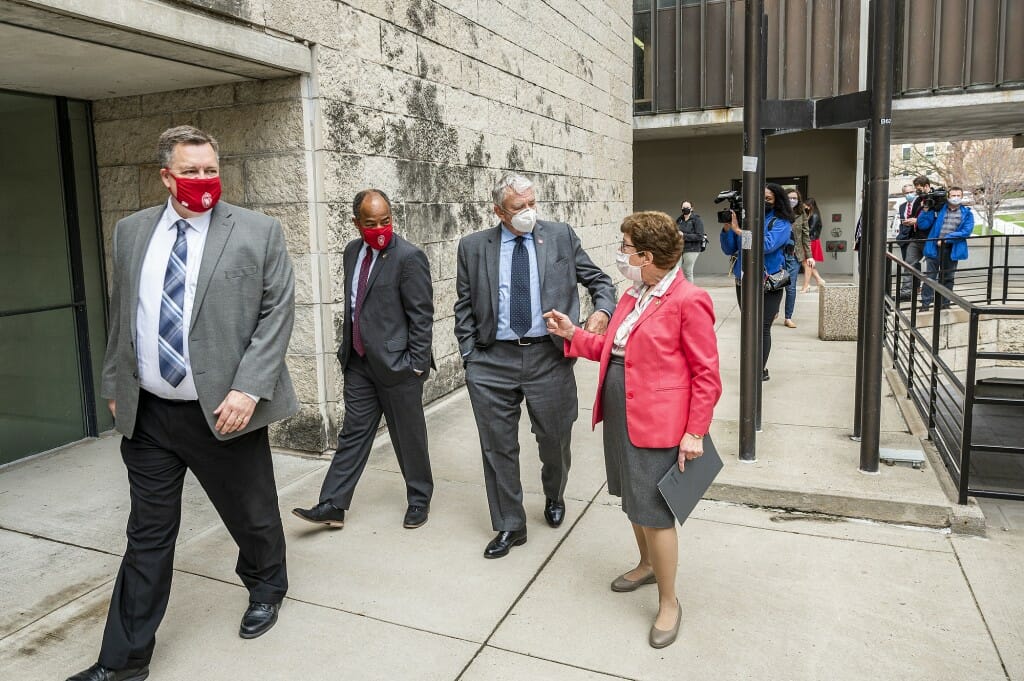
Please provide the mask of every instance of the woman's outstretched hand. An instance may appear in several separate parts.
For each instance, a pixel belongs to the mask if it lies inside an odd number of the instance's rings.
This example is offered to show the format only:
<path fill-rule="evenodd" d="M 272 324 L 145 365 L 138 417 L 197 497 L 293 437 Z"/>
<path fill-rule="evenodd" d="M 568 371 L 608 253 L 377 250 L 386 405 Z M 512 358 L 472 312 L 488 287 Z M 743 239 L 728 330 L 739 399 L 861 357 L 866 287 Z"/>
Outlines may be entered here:
<path fill-rule="evenodd" d="M 546 319 L 546 330 L 550 333 L 569 340 L 573 338 L 576 328 L 568 316 L 553 309 L 542 316 Z"/>

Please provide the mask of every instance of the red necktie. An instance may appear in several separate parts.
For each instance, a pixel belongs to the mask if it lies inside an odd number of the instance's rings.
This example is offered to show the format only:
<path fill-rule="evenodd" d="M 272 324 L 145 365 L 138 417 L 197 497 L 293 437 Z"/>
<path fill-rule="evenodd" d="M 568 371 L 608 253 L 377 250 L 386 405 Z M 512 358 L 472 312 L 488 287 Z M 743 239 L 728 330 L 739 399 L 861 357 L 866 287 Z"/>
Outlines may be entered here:
<path fill-rule="evenodd" d="M 373 250 L 367 246 L 365 257 L 362 262 L 358 279 L 357 292 L 353 314 L 352 327 L 352 344 L 357 354 L 361 357 L 365 355 L 365 349 L 361 335 L 360 324 L 361 312 L 367 291 L 367 283 L 373 256 Z"/>

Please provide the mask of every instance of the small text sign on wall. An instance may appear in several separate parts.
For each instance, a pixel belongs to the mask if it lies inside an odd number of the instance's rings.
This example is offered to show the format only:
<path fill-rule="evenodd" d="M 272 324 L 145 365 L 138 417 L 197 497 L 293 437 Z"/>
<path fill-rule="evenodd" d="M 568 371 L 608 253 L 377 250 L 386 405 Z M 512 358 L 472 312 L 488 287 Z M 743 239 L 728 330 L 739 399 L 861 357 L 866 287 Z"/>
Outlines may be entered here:
<path fill-rule="evenodd" d="M 842 221 L 842 214 L 838 213 L 833 213 L 831 216 L 831 220 L 833 223 L 837 223 Z"/>

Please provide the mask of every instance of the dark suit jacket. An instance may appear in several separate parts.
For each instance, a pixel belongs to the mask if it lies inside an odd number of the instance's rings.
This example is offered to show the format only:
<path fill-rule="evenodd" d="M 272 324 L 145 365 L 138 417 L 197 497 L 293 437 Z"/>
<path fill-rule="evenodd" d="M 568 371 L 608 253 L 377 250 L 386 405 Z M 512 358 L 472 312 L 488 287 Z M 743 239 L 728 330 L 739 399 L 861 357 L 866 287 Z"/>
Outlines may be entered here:
<path fill-rule="evenodd" d="M 297 413 L 298 404 L 285 362 L 294 319 L 294 276 L 280 223 L 276 219 L 222 202 L 214 206 L 200 266 L 188 337 L 190 361 L 199 401 L 211 431 L 220 440 L 231 439 Z M 136 349 L 136 321 L 142 264 L 152 235 L 167 203 L 128 216 L 116 224 L 113 240 L 113 284 L 111 293 L 109 335 L 103 372 L 101 397 L 116 400 L 116 428 L 128 438 L 133 436 L 140 390 Z M 232 388 L 261 398 L 247 427 L 226 436 L 216 432 L 214 410 Z"/>
<path fill-rule="evenodd" d="M 366 352 L 366 358 L 374 375 L 385 385 L 394 385 L 416 374 L 414 370 L 422 371 L 424 377 L 434 365 L 432 353 L 433 295 L 429 263 L 423 251 L 396 234 L 385 249 L 378 255 L 369 275 L 360 323 L 361 334 Z M 350 303 L 354 284 L 353 277 L 363 240 L 355 239 L 346 246 L 344 257 L 346 314 L 344 318 L 342 342 L 337 352 L 344 371 L 352 352 L 352 312 Z"/>
<path fill-rule="evenodd" d="M 533 232 L 539 273 L 542 312 L 555 308 L 577 322 L 581 313 L 577 283 L 587 288 L 595 308 L 611 313 L 615 307 L 615 290 L 610 277 L 594 264 L 582 248 L 578 237 L 568 224 L 538 221 Z M 499 272 L 501 229 L 499 225 L 461 238 L 458 247 L 455 316 L 455 332 L 463 357 L 477 347 L 485 347 L 494 343 L 497 331 Z M 551 340 L 561 350 L 564 340 L 552 334 Z"/>

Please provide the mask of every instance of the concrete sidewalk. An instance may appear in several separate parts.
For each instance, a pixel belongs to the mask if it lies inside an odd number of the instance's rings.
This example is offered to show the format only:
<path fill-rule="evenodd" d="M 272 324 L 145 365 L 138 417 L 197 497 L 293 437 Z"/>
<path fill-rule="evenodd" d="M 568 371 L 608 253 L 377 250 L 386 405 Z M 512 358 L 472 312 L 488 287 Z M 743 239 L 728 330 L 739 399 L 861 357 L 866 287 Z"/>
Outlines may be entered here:
<path fill-rule="evenodd" d="M 152 679 L 453 681 L 654 679 L 970 679 L 1024 681 L 1024 505 L 992 506 L 988 539 L 918 528 L 705 501 L 680 531 L 680 595 L 684 613 L 679 641 L 657 652 L 645 640 L 657 603 L 653 587 L 630 594 L 612 594 L 607 583 L 636 561 L 632 533 L 614 498 L 606 495 L 600 433 L 588 428 L 596 376 L 594 364 L 578 363 L 581 410 L 574 437 L 574 465 L 567 492 L 568 522 L 556 531 L 545 526 L 536 449 L 524 418 L 522 469 L 529 519 L 529 542 L 497 562 L 481 558 L 490 532 L 475 424 L 464 391 L 431 406 L 428 417 L 436 488 L 429 524 L 415 531 L 401 529 L 405 490 L 387 437 L 380 438 L 342 531 L 316 530 L 289 515 L 291 507 L 315 503 L 327 460 L 275 454 L 275 464 L 289 548 L 290 592 L 277 627 L 258 640 L 242 641 L 236 631 L 247 598 L 233 571 L 235 547 L 191 474 L 187 481 L 174 587 L 152 666 Z M 94 661 L 124 536 L 129 492 L 115 437 L 109 435 L 0 470 L 0 678 L 22 681 L 64 678 Z M 821 343 L 814 338 L 816 296 L 799 298 L 795 330 L 777 326 L 757 464 L 735 464 L 738 322 L 731 288 L 714 289 L 726 391 L 712 430 L 727 461 L 716 496 L 754 494 L 753 503 L 803 497 L 810 510 L 834 497 L 856 512 L 880 503 L 949 508 L 933 471 L 894 467 L 870 477 L 856 471 L 856 446 L 846 438 L 852 411 L 852 343 Z M 886 397 L 883 444 L 914 446 L 893 398 Z"/>

